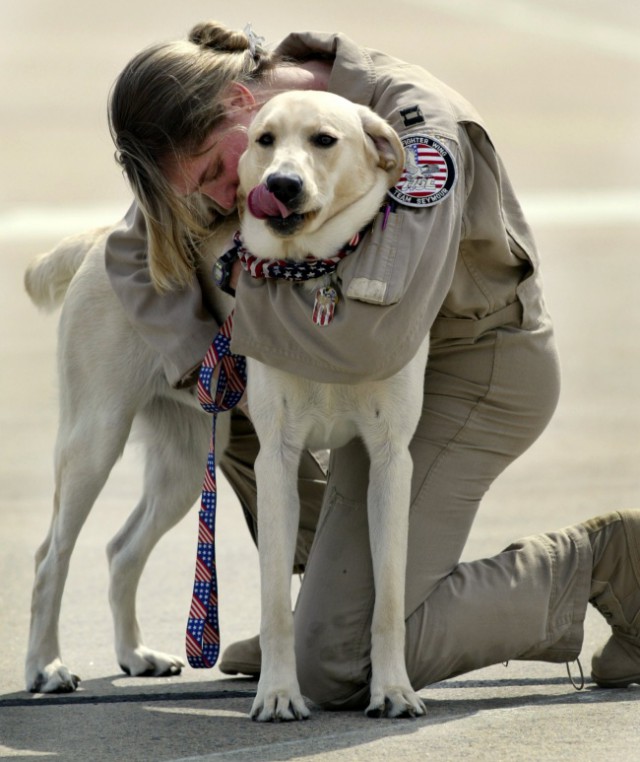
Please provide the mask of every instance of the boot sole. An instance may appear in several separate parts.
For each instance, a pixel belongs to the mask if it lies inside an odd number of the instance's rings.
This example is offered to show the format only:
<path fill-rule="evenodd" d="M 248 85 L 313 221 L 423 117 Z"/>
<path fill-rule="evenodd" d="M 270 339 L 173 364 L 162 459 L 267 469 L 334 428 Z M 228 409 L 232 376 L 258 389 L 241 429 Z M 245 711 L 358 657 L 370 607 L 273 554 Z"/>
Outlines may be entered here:
<path fill-rule="evenodd" d="M 239 674 L 255 678 L 259 677 L 260 673 L 260 668 L 256 669 L 255 665 L 252 666 L 247 664 L 233 663 L 219 664 L 219 668 L 222 673 L 229 675 L 237 675 Z"/>
<path fill-rule="evenodd" d="M 591 677 L 597 685 L 601 688 L 607 689 L 626 688 L 633 684 L 640 684 L 640 675 L 633 676 L 615 679 L 604 679 L 598 677 L 592 673 Z"/>

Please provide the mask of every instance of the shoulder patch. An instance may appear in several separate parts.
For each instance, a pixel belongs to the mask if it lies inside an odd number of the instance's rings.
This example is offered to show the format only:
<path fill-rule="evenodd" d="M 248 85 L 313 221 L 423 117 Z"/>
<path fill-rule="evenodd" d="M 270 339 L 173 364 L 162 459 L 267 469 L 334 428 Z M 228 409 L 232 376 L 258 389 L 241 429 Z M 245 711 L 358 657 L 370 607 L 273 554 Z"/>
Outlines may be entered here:
<path fill-rule="evenodd" d="M 402 176 L 396 185 L 388 191 L 389 195 L 399 203 L 413 207 L 427 207 L 432 206 L 444 200 L 454 186 L 457 178 L 456 165 L 452 154 L 442 143 L 431 137 L 421 134 L 410 134 L 402 138 L 405 154 L 405 166 Z"/>

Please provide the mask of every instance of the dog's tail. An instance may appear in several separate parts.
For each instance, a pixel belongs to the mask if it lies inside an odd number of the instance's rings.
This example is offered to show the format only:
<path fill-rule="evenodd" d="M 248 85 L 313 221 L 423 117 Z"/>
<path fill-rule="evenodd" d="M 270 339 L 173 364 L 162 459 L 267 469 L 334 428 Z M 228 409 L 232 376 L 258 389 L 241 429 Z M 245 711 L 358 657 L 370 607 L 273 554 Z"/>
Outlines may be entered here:
<path fill-rule="evenodd" d="M 70 283 L 85 259 L 87 254 L 99 235 L 103 233 L 105 229 L 99 229 L 68 237 L 61 241 L 52 251 L 39 255 L 28 265 L 24 278 L 25 289 L 34 304 L 45 311 L 52 311 L 62 303 Z"/>

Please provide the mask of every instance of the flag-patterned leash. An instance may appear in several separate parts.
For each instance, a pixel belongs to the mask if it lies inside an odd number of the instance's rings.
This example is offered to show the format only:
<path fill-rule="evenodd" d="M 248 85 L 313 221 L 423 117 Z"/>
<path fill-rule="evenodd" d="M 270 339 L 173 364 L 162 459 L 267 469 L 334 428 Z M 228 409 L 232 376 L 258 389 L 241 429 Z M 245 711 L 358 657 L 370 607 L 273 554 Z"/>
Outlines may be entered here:
<path fill-rule="evenodd" d="M 246 386 L 246 360 L 243 356 L 232 354 L 230 350 L 230 342 L 233 320 L 233 312 L 221 327 L 203 361 L 198 379 L 198 400 L 205 411 L 212 414 L 212 432 L 201 498 L 195 576 L 192 600 L 186 631 L 186 651 L 190 666 L 196 668 L 212 668 L 218 659 L 220 645 L 218 611 L 217 582 L 215 555 L 216 478 L 215 471 L 215 438 L 217 413 L 232 409 L 240 402 Z M 219 372 L 215 392 L 211 390 L 214 373 L 219 366 Z"/>

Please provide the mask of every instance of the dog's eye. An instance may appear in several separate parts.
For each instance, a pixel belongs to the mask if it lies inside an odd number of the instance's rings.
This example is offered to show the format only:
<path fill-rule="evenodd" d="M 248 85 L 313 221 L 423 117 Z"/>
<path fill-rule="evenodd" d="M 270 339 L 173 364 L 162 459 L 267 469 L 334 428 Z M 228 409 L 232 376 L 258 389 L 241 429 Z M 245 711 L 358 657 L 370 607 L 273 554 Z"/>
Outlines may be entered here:
<path fill-rule="evenodd" d="M 332 135 L 325 133 L 318 133 L 312 137 L 312 141 L 315 146 L 322 148 L 328 148 L 332 146 L 337 142 L 337 138 Z"/>
<path fill-rule="evenodd" d="M 262 146 L 267 147 L 273 145 L 275 141 L 273 134 L 269 132 L 265 132 L 257 138 L 256 142 Z"/>

